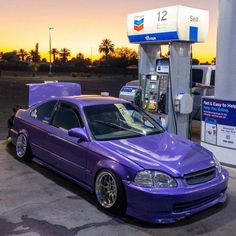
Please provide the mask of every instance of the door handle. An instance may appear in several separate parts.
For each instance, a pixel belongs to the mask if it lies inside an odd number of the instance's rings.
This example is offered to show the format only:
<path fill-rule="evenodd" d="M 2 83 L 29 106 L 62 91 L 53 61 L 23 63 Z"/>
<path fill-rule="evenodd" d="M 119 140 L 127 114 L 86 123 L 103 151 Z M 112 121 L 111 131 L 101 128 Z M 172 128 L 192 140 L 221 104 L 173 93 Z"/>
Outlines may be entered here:
<path fill-rule="evenodd" d="M 49 135 L 47 136 L 53 137 L 57 137 L 55 135 L 51 133 L 46 133 Z"/>

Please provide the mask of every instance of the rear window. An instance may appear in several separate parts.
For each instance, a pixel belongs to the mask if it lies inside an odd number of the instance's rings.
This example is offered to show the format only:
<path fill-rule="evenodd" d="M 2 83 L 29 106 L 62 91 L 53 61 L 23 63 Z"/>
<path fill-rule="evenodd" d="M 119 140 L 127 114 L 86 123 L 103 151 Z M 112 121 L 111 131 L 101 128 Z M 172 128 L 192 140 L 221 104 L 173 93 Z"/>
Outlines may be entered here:
<path fill-rule="evenodd" d="M 202 83 L 203 74 L 203 70 L 201 69 L 192 69 L 192 82 L 197 83 Z"/>
<path fill-rule="evenodd" d="M 135 81 L 131 81 L 126 84 L 126 86 L 137 86 L 138 88 L 139 84 L 139 80 L 133 80 Z"/>
<path fill-rule="evenodd" d="M 31 115 L 32 117 L 45 123 L 49 123 L 54 107 L 55 106 L 57 101 L 50 101 L 45 103 L 44 103 L 41 105 L 40 105 L 34 109 L 31 113 Z"/>

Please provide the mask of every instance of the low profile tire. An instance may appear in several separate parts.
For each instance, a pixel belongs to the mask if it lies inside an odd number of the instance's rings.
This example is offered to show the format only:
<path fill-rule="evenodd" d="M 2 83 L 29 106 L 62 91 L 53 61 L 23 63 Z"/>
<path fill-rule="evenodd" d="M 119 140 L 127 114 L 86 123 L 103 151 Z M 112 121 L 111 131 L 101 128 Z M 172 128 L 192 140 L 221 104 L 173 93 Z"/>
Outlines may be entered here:
<path fill-rule="evenodd" d="M 31 149 L 29 145 L 28 141 L 25 135 L 21 133 L 21 134 L 18 135 L 16 143 L 16 153 L 18 158 L 24 161 L 30 161 L 32 160 L 32 156 Z"/>
<path fill-rule="evenodd" d="M 117 214 L 122 215 L 125 213 L 126 207 L 126 201 L 124 189 L 121 181 L 119 177 L 115 174 L 109 170 L 103 170 L 98 173 L 98 174 L 96 178 L 95 185 L 95 192 L 97 201 L 99 205 L 103 210 L 107 210 L 110 212 Z"/>

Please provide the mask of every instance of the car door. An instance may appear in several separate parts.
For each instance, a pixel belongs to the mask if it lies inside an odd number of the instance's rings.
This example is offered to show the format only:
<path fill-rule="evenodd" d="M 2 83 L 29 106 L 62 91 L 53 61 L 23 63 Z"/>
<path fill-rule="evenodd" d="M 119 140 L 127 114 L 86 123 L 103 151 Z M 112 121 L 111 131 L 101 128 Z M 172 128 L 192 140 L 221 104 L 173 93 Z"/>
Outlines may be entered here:
<path fill-rule="evenodd" d="M 192 91 L 193 95 L 193 119 L 200 120 L 201 120 L 201 101 L 203 96 L 213 96 L 214 94 L 214 87 L 206 87 L 209 86 L 214 86 L 215 80 L 215 71 L 211 66 L 207 66 L 200 69 L 201 68 L 198 69 L 196 68 L 192 70 L 192 78 L 193 82 L 198 83 L 200 83 L 207 86 L 205 87 L 193 87 Z"/>
<path fill-rule="evenodd" d="M 206 89 L 204 89 L 200 87 L 194 87 L 194 85 L 192 89 L 193 99 L 193 110 L 192 115 L 193 119 L 200 120 L 201 118 L 201 99 L 204 94 L 204 93 Z M 198 68 L 194 68 L 193 70 L 192 68 L 192 83 L 198 83 L 202 84 L 206 82 L 204 81 L 203 81 L 206 75 L 206 70 L 205 70 L 201 68 L 197 69 Z"/>
<path fill-rule="evenodd" d="M 87 150 L 88 142 L 80 142 L 78 138 L 68 136 L 68 130 L 75 128 L 82 128 L 83 126 L 82 120 L 80 116 L 78 108 L 72 104 L 63 102 L 59 102 L 58 106 L 53 116 L 51 123 L 51 128 L 48 135 L 50 154 L 54 162 L 53 165 L 55 167 L 60 171 L 80 181 L 85 182 L 85 173 Z"/>
<path fill-rule="evenodd" d="M 49 146 L 48 137 L 48 132 L 50 129 L 50 121 L 54 110 L 58 101 L 56 100 L 51 100 L 34 107 L 30 113 L 30 122 L 26 124 L 26 128 L 25 128 L 28 134 L 28 138 L 30 142 L 31 148 L 34 155 L 35 156 L 39 159 L 49 164 L 52 164 L 52 160 L 50 158 Z"/>
<path fill-rule="evenodd" d="M 210 82 L 210 86 L 212 86 L 212 87 L 207 89 L 206 96 L 214 96 L 215 90 L 214 86 L 215 88 L 215 69 L 212 69 L 211 72 Z"/>

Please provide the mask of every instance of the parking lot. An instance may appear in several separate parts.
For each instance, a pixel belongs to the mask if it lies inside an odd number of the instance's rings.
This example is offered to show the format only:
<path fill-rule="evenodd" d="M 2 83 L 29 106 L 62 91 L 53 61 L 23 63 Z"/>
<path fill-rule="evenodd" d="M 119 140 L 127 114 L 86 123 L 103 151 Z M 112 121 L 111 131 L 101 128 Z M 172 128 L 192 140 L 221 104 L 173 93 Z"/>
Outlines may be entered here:
<path fill-rule="evenodd" d="M 49 170 L 34 163 L 25 164 L 17 160 L 14 153 L 14 147 L 10 145 L 6 145 L 6 141 L 0 141 L 0 235 L 69 235 L 150 235 L 232 235 L 236 235 L 236 170 L 228 168 L 230 173 L 228 195 L 228 199 L 227 203 L 213 207 L 212 208 L 174 224 L 164 225 L 152 225 L 141 222 L 127 216 L 120 217 L 103 212 L 97 208 L 95 199 L 93 195 Z"/>

